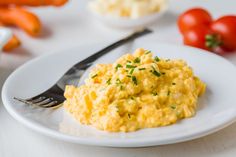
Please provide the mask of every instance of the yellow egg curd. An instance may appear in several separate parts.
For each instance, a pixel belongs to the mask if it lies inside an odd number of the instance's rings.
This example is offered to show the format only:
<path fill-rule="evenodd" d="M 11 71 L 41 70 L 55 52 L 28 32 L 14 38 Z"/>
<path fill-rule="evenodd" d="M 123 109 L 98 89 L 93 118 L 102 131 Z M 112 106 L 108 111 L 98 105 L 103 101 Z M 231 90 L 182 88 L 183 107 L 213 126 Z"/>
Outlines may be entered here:
<path fill-rule="evenodd" d="M 67 86 L 64 94 L 66 99 L 64 103 L 64 108 L 76 119 L 82 124 L 91 125 L 98 129 L 113 132 L 129 132 L 144 128 L 150 128 L 169 125 L 175 123 L 180 119 L 191 117 L 195 115 L 197 105 L 198 97 L 202 95 L 205 91 L 206 86 L 199 78 L 195 76 L 192 69 L 182 60 L 174 60 L 158 58 L 156 55 L 154 58 L 152 52 L 141 48 L 133 54 L 127 54 L 118 59 L 114 64 L 98 64 L 91 72 L 88 79 L 86 79 L 85 84 L 79 87 L 71 86 Z"/>

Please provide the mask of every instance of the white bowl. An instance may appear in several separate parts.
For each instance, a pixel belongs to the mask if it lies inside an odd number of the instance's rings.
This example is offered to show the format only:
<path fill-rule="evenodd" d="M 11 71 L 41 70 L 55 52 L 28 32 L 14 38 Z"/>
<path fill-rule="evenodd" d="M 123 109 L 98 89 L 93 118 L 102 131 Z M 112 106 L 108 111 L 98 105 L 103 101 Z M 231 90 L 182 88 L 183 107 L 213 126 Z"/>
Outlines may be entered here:
<path fill-rule="evenodd" d="M 166 2 L 166 3 L 159 12 L 144 16 L 137 18 L 120 17 L 115 17 L 107 15 L 103 15 L 89 9 L 92 14 L 93 17 L 97 20 L 108 26 L 116 28 L 127 29 L 135 29 L 144 27 L 152 23 L 153 23 L 159 19 L 168 9 L 168 2 Z"/>
<path fill-rule="evenodd" d="M 0 27 L 0 51 L 4 45 L 5 45 L 12 35 L 12 34 L 11 30 L 3 27 Z"/>

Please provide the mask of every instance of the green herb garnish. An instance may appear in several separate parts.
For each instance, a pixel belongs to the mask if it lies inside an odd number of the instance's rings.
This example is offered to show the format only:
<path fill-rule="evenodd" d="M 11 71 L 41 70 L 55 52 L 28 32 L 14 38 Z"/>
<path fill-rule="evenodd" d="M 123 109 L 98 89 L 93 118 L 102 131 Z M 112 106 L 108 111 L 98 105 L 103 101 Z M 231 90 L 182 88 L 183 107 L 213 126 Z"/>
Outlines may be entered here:
<path fill-rule="evenodd" d="M 117 105 L 114 106 L 116 110 L 116 112 L 120 113 L 119 112 L 119 106 Z"/>
<path fill-rule="evenodd" d="M 129 60 L 126 61 L 129 63 L 131 63 L 131 61 Z"/>
<path fill-rule="evenodd" d="M 152 65 L 152 68 L 153 70 L 149 72 L 152 72 L 155 76 L 160 77 L 162 75 L 160 73 L 156 71 L 156 70 Z"/>
<path fill-rule="evenodd" d="M 145 68 L 139 68 L 140 71 L 147 69 Z"/>
<path fill-rule="evenodd" d="M 128 117 L 130 120 L 131 116 L 128 112 Z"/>
<path fill-rule="evenodd" d="M 120 90 L 123 90 L 124 88 L 124 86 L 122 86 L 122 83 L 120 79 L 118 79 L 120 78 L 116 79 L 116 85 L 120 86 Z"/>
<path fill-rule="evenodd" d="M 91 78 L 94 78 L 98 76 L 98 74 L 94 74 L 96 75 L 91 76 Z"/>
<path fill-rule="evenodd" d="M 155 70 L 155 71 L 152 72 L 155 76 L 160 77 L 162 75 L 160 73 Z"/>
<path fill-rule="evenodd" d="M 150 49 L 149 51 L 145 52 L 145 54 L 147 54 L 151 53 Z"/>
<path fill-rule="evenodd" d="M 140 58 L 136 57 L 138 58 L 135 58 L 134 63 L 140 63 L 141 59 L 140 61 Z"/>
<path fill-rule="evenodd" d="M 134 71 L 134 69 L 131 69 L 129 73 L 130 74 L 132 75 Z"/>
<path fill-rule="evenodd" d="M 169 91 L 168 90 L 167 96 L 169 96 L 171 92 Z"/>
<path fill-rule="evenodd" d="M 105 82 L 109 85 L 111 84 L 111 78 L 110 78 Z"/>
<path fill-rule="evenodd" d="M 132 80 L 135 85 L 137 85 L 137 78 L 134 76 L 132 76 Z"/>
<path fill-rule="evenodd" d="M 173 109 L 173 110 L 176 109 L 176 105 L 172 105 L 169 107 Z"/>
<path fill-rule="evenodd" d="M 116 84 L 118 85 L 122 83 L 120 79 L 118 79 L 120 78 L 116 79 Z"/>
<path fill-rule="evenodd" d="M 160 60 L 160 58 L 156 56 L 155 58 L 154 58 L 156 62 L 159 62 Z"/>
<path fill-rule="evenodd" d="M 131 75 L 127 75 L 127 77 L 131 78 Z"/>
<path fill-rule="evenodd" d="M 116 64 L 118 65 L 114 68 L 117 70 L 119 69 L 117 68 L 122 68 L 122 65 L 120 64 Z"/>
<path fill-rule="evenodd" d="M 157 92 L 152 92 L 152 93 L 153 96 L 157 96 L 158 95 Z"/>
<path fill-rule="evenodd" d="M 127 64 L 126 67 L 127 68 L 136 68 L 138 66 L 135 66 Z"/>

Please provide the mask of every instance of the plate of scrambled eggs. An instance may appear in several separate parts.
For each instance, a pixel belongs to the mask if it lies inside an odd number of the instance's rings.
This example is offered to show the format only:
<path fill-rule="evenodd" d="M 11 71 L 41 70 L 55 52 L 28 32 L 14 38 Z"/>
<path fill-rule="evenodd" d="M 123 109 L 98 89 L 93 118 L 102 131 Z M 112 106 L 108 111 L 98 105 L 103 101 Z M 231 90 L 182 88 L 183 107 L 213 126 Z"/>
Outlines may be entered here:
<path fill-rule="evenodd" d="M 111 64 L 97 64 L 94 69 L 90 72 L 85 84 L 78 87 L 72 85 L 68 85 L 65 90 L 65 94 L 66 100 L 64 104 L 65 109 L 77 120 L 82 124 L 95 126 L 98 129 L 110 132 L 130 132 L 145 128 L 151 128 L 160 126 L 164 126 L 176 123 L 179 119 L 188 118 L 194 116 L 197 108 L 198 98 L 205 93 L 206 85 L 198 77 L 194 75 L 192 68 L 188 66 L 184 60 L 180 60 L 162 59 L 157 56 L 154 57 L 152 51 L 141 48 L 136 50 L 134 54 L 128 54 L 124 55 Z"/>
<path fill-rule="evenodd" d="M 97 50 L 101 48 L 101 44 L 80 47 L 54 54 L 50 54 L 33 60 L 24 65 L 11 74 L 3 86 L 2 95 L 3 102 L 8 112 L 17 120 L 32 129 L 51 137 L 70 142 L 89 145 L 120 147 L 138 147 L 160 145 L 181 142 L 201 137 L 217 131 L 229 125 L 235 121 L 236 117 L 236 107 L 235 109 L 236 98 L 234 95 L 236 87 L 236 67 L 223 58 L 205 51 L 193 48 L 163 43 L 147 42 L 141 40 L 125 50 L 116 50 L 95 63 L 93 67 L 85 75 L 85 80 L 77 86 L 68 85 L 65 90 L 66 101 L 64 102 L 63 107 L 53 110 L 34 108 L 12 100 L 14 96 L 26 98 L 41 92 L 50 86 L 70 67 L 77 62 L 87 57 Z M 51 66 L 46 65 L 53 62 Z M 34 73 L 37 68 L 38 73 Z"/>

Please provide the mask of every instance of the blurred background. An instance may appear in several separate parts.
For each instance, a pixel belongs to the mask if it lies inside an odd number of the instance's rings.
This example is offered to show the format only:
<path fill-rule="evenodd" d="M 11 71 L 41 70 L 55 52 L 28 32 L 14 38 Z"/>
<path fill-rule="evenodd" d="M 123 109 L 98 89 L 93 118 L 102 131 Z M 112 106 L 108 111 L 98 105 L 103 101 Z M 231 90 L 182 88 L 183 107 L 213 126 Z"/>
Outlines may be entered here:
<path fill-rule="evenodd" d="M 94 15 L 88 8 L 88 3 L 92 1 L 84 0 L 71 0 L 61 6 L 40 6 L 32 7 L 26 6 L 25 8 L 36 15 L 41 22 L 42 27 L 39 34 L 33 37 L 16 27 L 10 27 L 21 42 L 20 46 L 9 51 L 1 54 L 0 66 L 5 66 L 9 68 L 15 68 L 34 57 L 49 53 L 56 52 L 81 45 L 102 42 L 108 42 L 115 41 L 129 34 L 136 29 L 132 28 L 118 28 L 109 25 Z M 168 0 L 168 6 L 166 12 L 164 12 L 162 16 L 152 20 L 152 24 L 147 24 L 148 27 L 156 32 L 148 37 L 158 42 L 159 41 L 182 44 L 182 35 L 178 32 L 177 20 L 180 14 L 194 7 L 200 7 L 206 9 L 211 14 L 213 18 L 218 18 L 224 15 L 235 14 L 235 5 L 230 5 L 231 2 L 223 3 L 219 0 L 200 0 L 196 1 L 192 0 Z M 235 55 L 230 54 L 230 59 L 234 61 Z M 112 17 L 114 21 L 117 17 Z"/>

